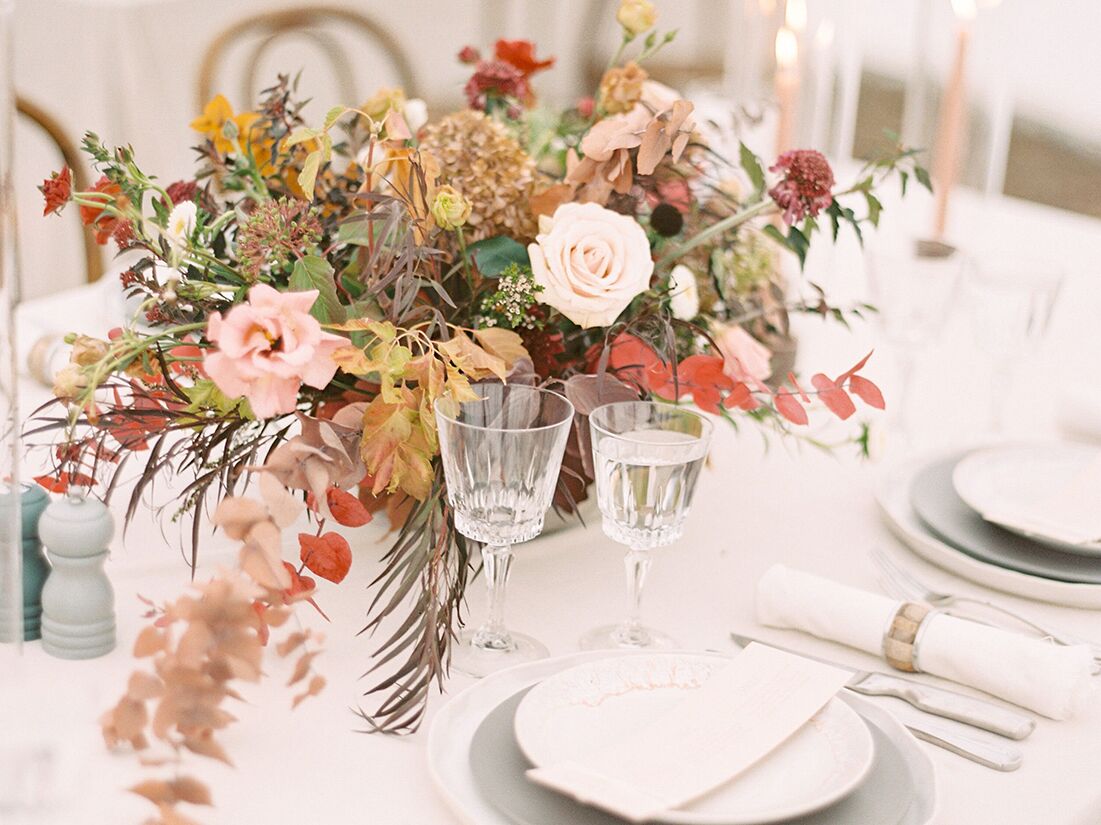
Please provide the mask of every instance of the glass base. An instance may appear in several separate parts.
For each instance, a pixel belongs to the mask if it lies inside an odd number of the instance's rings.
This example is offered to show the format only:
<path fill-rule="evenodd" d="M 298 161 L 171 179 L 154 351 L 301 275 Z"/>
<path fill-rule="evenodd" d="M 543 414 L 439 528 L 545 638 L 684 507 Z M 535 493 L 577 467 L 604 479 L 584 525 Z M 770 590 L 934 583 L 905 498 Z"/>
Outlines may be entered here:
<path fill-rule="evenodd" d="M 478 678 L 515 665 L 549 657 L 549 649 L 536 639 L 523 634 L 510 632 L 508 637 L 512 644 L 497 646 L 474 645 L 474 639 L 481 636 L 482 630 L 467 630 L 460 634 L 459 643 L 452 647 L 451 670 Z"/>
<path fill-rule="evenodd" d="M 650 650 L 677 649 L 681 646 L 671 637 L 659 631 L 643 626 L 628 629 L 621 624 L 598 627 L 584 634 L 578 642 L 582 650 L 619 649 L 643 649 Z"/>

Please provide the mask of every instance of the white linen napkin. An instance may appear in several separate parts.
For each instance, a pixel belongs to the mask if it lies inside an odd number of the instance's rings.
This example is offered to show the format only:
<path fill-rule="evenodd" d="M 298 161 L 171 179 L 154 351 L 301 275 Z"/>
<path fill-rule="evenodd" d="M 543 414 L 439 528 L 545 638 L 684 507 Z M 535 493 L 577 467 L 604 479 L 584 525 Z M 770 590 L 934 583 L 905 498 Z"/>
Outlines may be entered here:
<path fill-rule="evenodd" d="M 633 822 L 644 822 L 660 812 L 680 807 L 727 783 L 762 759 L 809 721 L 850 678 L 849 672 L 754 643 L 663 716 L 642 724 L 626 738 L 563 762 L 528 770 L 531 780 Z"/>
<path fill-rule="evenodd" d="M 944 614 L 931 615 L 919 646 L 919 664 L 922 671 L 987 692 L 1053 719 L 1065 719 L 1075 714 L 1090 696 L 1092 657 L 1087 645 L 1063 646 Z M 882 656 L 882 637 L 901 602 L 781 565 L 773 565 L 757 583 L 756 612 L 759 621 L 768 626 L 800 630 Z"/>
<path fill-rule="evenodd" d="M 984 511 L 983 516 L 989 520 L 1008 526 L 1057 539 L 1072 544 L 1080 544 L 1101 540 L 1101 453 L 1072 477 L 1061 482 L 1053 478 L 1054 486 L 1047 495 L 1031 503 L 1027 509 L 1019 512 L 1002 512 L 996 509 Z"/>

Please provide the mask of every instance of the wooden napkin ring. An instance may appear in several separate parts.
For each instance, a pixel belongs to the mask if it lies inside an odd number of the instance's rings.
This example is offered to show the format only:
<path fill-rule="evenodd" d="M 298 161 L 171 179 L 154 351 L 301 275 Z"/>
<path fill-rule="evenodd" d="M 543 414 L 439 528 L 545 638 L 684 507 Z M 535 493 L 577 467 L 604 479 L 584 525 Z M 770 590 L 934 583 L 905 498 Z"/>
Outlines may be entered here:
<path fill-rule="evenodd" d="M 935 612 L 927 605 L 914 602 L 903 602 L 892 618 L 883 639 L 883 654 L 888 664 L 895 669 L 907 672 L 920 672 L 917 655 L 922 627 L 928 616 Z"/>

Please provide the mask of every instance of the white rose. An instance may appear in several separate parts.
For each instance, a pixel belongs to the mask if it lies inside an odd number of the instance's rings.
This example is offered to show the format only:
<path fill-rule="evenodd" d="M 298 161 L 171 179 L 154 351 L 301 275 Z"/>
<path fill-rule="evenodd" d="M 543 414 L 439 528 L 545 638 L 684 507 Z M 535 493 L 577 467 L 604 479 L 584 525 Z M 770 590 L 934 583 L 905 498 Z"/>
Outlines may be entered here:
<path fill-rule="evenodd" d="M 670 301 L 670 308 L 675 318 L 685 321 L 690 321 L 699 314 L 700 306 L 699 292 L 696 277 L 692 270 L 685 265 L 679 264 L 671 271 L 669 279 Z"/>
<path fill-rule="evenodd" d="M 646 233 L 635 220 L 593 203 L 567 203 L 558 207 L 553 216 L 540 218 L 540 233 L 528 249 L 535 282 L 543 287 L 539 300 L 553 307 L 582 328 L 610 325 L 636 296 L 648 288 L 654 266 Z"/>

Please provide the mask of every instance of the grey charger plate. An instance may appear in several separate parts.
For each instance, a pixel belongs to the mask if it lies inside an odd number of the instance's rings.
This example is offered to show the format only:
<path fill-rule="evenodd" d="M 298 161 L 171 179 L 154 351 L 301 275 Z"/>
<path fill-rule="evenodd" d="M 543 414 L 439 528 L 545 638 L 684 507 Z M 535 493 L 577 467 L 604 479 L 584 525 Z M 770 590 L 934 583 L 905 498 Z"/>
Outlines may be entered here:
<path fill-rule="evenodd" d="M 625 820 L 582 804 L 529 781 L 524 774 L 532 766 L 516 743 L 513 726 L 516 709 L 531 688 L 525 688 L 504 701 L 486 716 L 474 734 L 470 749 L 470 762 L 475 786 L 486 801 L 515 825 L 625 825 Z M 919 791 L 923 783 L 932 783 L 932 775 L 920 776 L 921 770 L 876 723 L 873 711 L 883 713 L 878 709 L 866 712 L 867 703 L 843 697 L 865 720 L 873 736 L 875 756 L 871 770 L 863 783 L 851 794 L 827 809 L 790 821 L 791 825 L 918 825 L 927 822 L 932 813 L 933 798 Z"/>
<path fill-rule="evenodd" d="M 919 519 L 937 538 L 973 558 L 1008 569 L 1044 578 L 1072 583 L 1101 584 L 1101 558 L 1062 552 L 1004 529 L 986 521 L 963 501 L 955 491 L 952 478 L 954 467 L 966 454 L 957 454 L 930 464 L 915 475 L 910 490 L 911 505 Z"/>

